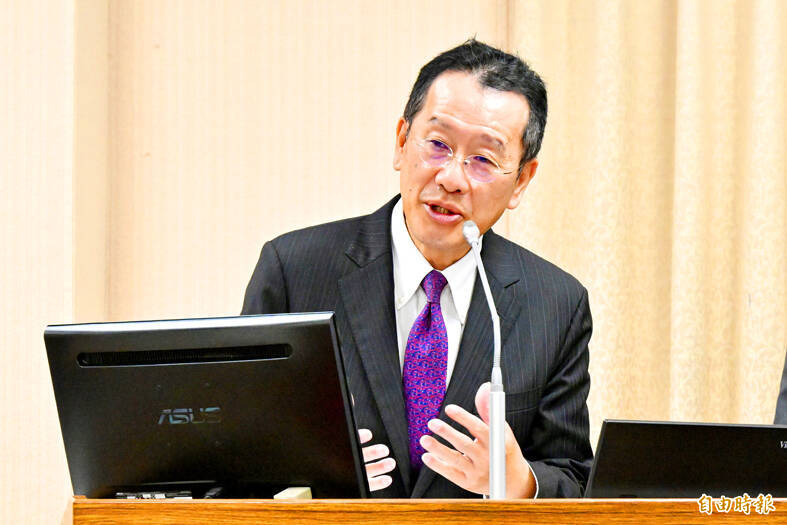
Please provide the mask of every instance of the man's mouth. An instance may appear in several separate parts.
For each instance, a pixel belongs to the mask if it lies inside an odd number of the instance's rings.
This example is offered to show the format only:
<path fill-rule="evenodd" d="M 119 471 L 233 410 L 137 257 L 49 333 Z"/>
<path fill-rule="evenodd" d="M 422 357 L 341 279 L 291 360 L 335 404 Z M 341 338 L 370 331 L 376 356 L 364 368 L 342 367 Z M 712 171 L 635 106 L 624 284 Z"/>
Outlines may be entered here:
<path fill-rule="evenodd" d="M 440 214 L 449 215 L 456 215 L 456 213 L 437 205 L 430 205 L 430 208 L 435 212 Z"/>
<path fill-rule="evenodd" d="M 460 212 L 445 207 L 434 203 L 425 203 L 429 214 L 433 220 L 440 224 L 453 226 L 460 222 L 463 216 Z"/>

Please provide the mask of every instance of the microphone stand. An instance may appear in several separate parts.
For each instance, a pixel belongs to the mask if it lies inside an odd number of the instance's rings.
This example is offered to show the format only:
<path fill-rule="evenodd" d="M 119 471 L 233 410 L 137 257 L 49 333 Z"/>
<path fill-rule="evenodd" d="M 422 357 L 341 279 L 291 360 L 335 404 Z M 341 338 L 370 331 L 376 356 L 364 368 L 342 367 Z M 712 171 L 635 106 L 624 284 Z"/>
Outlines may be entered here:
<path fill-rule="evenodd" d="M 492 371 L 491 375 L 489 441 L 489 498 L 495 500 L 505 499 L 506 493 L 505 431 L 505 395 L 501 372 L 500 324 L 478 246 L 480 233 L 474 221 L 466 221 L 463 226 L 463 233 L 472 250 L 489 308 L 493 326 L 494 349 Z"/>

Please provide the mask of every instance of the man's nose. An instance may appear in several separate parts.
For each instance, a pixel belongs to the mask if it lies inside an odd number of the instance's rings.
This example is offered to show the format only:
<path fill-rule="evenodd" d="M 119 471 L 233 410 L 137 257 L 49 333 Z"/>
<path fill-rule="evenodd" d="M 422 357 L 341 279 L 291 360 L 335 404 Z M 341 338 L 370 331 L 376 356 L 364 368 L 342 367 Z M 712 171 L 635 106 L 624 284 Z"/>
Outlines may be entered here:
<path fill-rule="evenodd" d="M 464 193 L 469 190 L 469 183 L 461 160 L 457 159 L 456 157 L 452 157 L 449 162 L 438 171 L 435 176 L 435 182 L 439 185 L 443 187 L 446 192 L 451 193 L 459 192 Z"/>

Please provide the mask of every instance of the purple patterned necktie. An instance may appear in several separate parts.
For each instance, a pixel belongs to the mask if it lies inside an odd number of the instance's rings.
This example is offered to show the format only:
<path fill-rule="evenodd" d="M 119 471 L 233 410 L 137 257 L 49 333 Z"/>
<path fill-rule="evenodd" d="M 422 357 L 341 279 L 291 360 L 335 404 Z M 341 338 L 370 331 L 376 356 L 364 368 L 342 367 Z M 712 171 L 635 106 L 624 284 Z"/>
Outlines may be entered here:
<path fill-rule="evenodd" d="M 428 433 L 427 422 L 431 419 L 437 417 L 445 394 L 448 344 L 447 333 L 440 305 L 440 295 L 447 282 L 445 277 L 434 269 L 424 279 L 421 284 L 427 296 L 427 303 L 416 319 L 409 334 L 404 358 L 403 377 L 409 432 L 409 448 L 411 464 L 416 469 L 420 469 L 422 462 L 421 455 L 425 452 L 419 442 L 421 436 Z"/>

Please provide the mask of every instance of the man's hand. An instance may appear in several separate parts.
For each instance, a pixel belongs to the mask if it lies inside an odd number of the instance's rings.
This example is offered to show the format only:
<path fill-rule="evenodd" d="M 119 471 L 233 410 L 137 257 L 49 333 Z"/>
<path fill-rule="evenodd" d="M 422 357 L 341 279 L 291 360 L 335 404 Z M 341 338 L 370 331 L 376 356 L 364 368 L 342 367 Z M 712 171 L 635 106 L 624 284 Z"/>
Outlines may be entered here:
<path fill-rule="evenodd" d="M 468 491 L 480 494 L 489 494 L 489 401 L 490 383 L 485 383 L 479 389 L 475 398 L 475 404 L 480 418 L 455 405 L 448 405 L 445 410 L 446 415 L 467 429 L 474 439 L 458 431 L 439 419 L 432 419 L 427 423 L 430 431 L 446 440 L 453 448 L 444 446 L 431 436 L 423 435 L 420 441 L 426 452 L 422 457 L 424 464 L 453 483 Z M 535 480 L 528 464 L 523 455 L 510 426 L 506 423 L 505 435 L 506 461 L 506 499 L 534 497 L 536 488 Z"/>
<path fill-rule="evenodd" d="M 375 491 L 383 489 L 392 484 L 392 477 L 384 474 L 393 471 L 396 466 L 396 462 L 394 458 L 388 457 L 389 453 L 388 446 L 381 444 L 367 446 L 362 448 L 363 457 L 370 491 Z M 363 444 L 369 442 L 372 438 L 372 432 L 367 429 L 359 429 L 358 432 L 360 443 Z"/>

